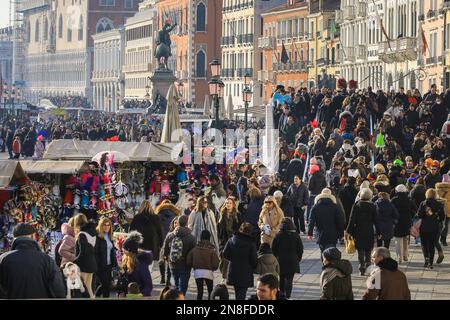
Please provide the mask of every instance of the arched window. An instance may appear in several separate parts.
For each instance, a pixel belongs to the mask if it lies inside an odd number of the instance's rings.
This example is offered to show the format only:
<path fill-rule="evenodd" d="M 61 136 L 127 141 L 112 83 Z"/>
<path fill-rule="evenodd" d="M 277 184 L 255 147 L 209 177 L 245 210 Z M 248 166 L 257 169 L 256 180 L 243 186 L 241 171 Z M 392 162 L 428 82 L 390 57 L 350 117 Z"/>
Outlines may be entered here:
<path fill-rule="evenodd" d="M 202 2 L 197 5 L 196 20 L 197 18 L 196 30 L 199 31 L 206 31 L 206 7 Z"/>
<path fill-rule="evenodd" d="M 43 40 L 46 41 L 48 40 L 48 31 L 49 33 L 48 26 L 48 20 L 46 16 L 44 20 L 43 35 Z"/>
<path fill-rule="evenodd" d="M 391 89 L 391 88 L 393 85 L 393 78 L 391 73 L 389 73 L 388 76 L 388 87 L 390 91 Z"/>
<path fill-rule="evenodd" d="M 412 72 L 411 74 L 410 83 L 410 87 L 411 89 L 415 89 L 416 87 L 416 76 L 415 72 Z"/>
<path fill-rule="evenodd" d="M 58 24 L 58 38 L 62 38 L 63 36 L 63 19 L 61 14 L 60 13 Z"/>
<path fill-rule="evenodd" d="M 50 25 L 49 35 L 50 41 L 51 42 L 53 43 L 55 39 L 54 31 L 55 32 L 54 24 L 53 21 Z"/>
<path fill-rule="evenodd" d="M 70 42 L 72 41 L 72 28 L 73 24 L 72 19 L 69 15 L 67 26 L 67 41 Z"/>
<path fill-rule="evenodd" d="M 28 23 L 26 23 L 26 41 L 29 43 L 31 39 L 31 31 L 30 24 Z"/>
<path fill-rule="evenodd" d="M 109 18 L 103 17 L 98 22 L 95 29 L 97 33 L 110 30 L 114 28 L 113 22 Z"/>
<path fill-rule="evenodd" d="M 83 40 L 83 17 L 80 15 L 78 27 L 78 41 Z"/>
<path fill-rule="evenodd" d="M 404 80 L 405 76 L 404 76 L 403 72 L 400 72 L 399 79 L 399 87 L 404 87 Z"/>
<path fill-rule="evenodd" d="M 39 42 L 40 38 L 40 24 L 39 20 L 36 20 L 35 25 L 35 42 Z"/>
<path fill-rule="evenodd" d="M 206 76 L 206 68 L 205 64 L 206 58 L 204 51 L 199 51 L 196 56 L 196 77 L 201 78 L 205 78 Z"/>

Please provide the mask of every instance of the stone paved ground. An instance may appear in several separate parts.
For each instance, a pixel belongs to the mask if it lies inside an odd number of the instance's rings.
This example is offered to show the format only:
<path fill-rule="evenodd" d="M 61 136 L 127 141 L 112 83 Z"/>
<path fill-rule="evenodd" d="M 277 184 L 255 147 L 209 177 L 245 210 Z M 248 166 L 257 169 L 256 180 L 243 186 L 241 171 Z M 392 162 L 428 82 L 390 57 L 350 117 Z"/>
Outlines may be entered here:
<path fill-rule="evenodd" d="M 410 245 L 409 262 L 404 262 L 400 265 L 400 269 L 406 273 L 410 287 L 412 299 L 423 300 L 450 300 L 450 247 L 444 247 L 445 259 L 441 265 L 435 265 L 433 270 L 424 270 L 423 265 L 423 257 L 420 246 Z M 319 280 L 322 264 L 320 260 L 320 251 L 317 245 L 314 241 L 308 241 L 303 235 L 302 238 L 305 249 L 300 268 L 301 273 L 294 276 L 294 286 L 291 299 L 296 300 L 315 300 L 319 299 L 320 293 Z M 353 267 L 352 281 L 355 298 L 360 300 L 366 288 L 365 282 L 368 276 L 360 276 L 358 268 L 357 254 L 349 255 L 343 254 L 343 258 L 351 260 Z M 155 263 L 152 274 L 155 287 L 153 295 L 158 295 L 163 286 L 159 285 L 160 277 L 157 264 Z M 189 299 L 196 299 L 196 286 L 193 277 L 191 275 L 187 297 Z M 221 274 L 215 271 L 215 284 L 220 283 L 222 279 Z M 395 243 L 391 243 L 390 251 L 395 259 Z M 234 291 L 232 287 L 228 286 L 230 297 L 234 298 Z M 254 288 L 248 290 L 248 295 L 256 293 Z M 343 252 L 343 247 L 338 244 L 338 248 Z M 206 297 L 206 286 L 204 295 Z"/>

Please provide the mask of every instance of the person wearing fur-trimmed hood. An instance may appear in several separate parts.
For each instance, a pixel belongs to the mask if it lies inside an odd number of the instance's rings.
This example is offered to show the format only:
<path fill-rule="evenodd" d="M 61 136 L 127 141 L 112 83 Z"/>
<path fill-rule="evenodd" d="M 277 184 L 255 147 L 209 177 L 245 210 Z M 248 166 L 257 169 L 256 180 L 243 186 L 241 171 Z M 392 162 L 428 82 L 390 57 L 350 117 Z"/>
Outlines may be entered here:
<path fill-rule="evenodd" d="M 320 297 L 321 300 L 353 300 L 354 298 L 352 287 L 351 275 L 353 270 L 351 263 L 345 259 L 341 259 L 341 252 L 336 248 L 331 247 L 325 250 L 323 254 L 323 268 L 320 277 L 321 296 Z"/>
<path fill-rule="evenodd" d="M 333 196 L 330 189 L 324 188 L 320 194 L 314 199 L 314 205 L 311 210 L 311 218 L 310 223 L 308 226 L 308 239 L 312 240 L 314 227 L 317 227 L 318 234 L 318 238 L 317 242 L 319 245 L 321 252 L 330 247 L 336 247 L 337 241 L 343 237 L 344 229 L 344 214 L 341 208 L 337 204 L 335 196 Z"/>

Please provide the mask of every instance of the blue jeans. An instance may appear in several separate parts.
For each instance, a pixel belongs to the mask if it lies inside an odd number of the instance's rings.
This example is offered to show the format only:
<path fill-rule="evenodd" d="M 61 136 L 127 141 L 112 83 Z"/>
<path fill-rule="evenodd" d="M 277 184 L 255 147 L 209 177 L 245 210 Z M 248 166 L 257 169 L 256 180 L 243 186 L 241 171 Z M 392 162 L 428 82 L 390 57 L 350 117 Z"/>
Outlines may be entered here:
<path fill-rule="evenodd" d="M 173 269 L 171 269 L 173 277 L 174 277 L 175 283 L 176 288 L 181 291 L 185 296 L 187 291 L 190 275 L 190 271 L 180 271 Z"/>
<path fill-rule="evenodd" d="M 310 195 L 308 200 L 307 213 L 306 212 L 307 216 L 307 221 L 309 225 L 310 222 L 311 210 L 314 205 L 314 202 L 316 195 Z"/>

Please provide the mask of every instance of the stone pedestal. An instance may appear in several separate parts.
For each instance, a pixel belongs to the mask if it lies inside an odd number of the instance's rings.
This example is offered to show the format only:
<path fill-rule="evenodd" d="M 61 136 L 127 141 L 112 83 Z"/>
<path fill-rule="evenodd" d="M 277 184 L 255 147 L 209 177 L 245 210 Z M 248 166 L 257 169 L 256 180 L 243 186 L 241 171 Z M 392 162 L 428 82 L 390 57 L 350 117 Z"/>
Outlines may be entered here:
<path fill-rule="evenodd" d="M 174 73 L 170 70 L 162 68 L 160 68 L 155 70 L 153 75 L 149 78 L 152 84 L 152 93 L 151 100 L 153 101 L 158 91 L 161 96 L 166 97 L 171 84 L 172 84 L 178 79 L 172 74 Z"/>

